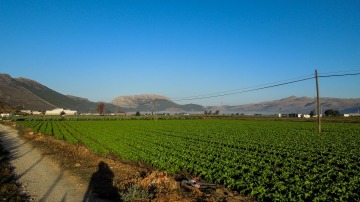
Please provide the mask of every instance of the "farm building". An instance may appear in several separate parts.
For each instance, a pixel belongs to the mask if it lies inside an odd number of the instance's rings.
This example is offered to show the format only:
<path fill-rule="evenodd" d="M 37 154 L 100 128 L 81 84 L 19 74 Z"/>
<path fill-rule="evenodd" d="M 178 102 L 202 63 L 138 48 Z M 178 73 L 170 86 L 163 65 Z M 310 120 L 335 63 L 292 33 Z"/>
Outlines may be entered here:
<path fill-rule="evenodd" d="M 302 117 L 302 114 L 291 113 L 290 115 L 289 113 L 289 117 L 293 117 L 300 118 Z"/>
<path fill-rule="evenodd" d="M 20 110 L 21 113 L 27 114 L 31 114 L 31 110 Z"/>
<path fill-rule="evenodd" d="M 24 110 L 19 111 L 24 114 L 40 115 L 43 113 L 38 111 Z"/>
<path fill-rule="evenodd" d="M 60 115 L 63 111 L 65 114 L 66 115 L 76 115 L 77 113 L 77 111 L 75 111 L 68 109 L 64 110 L 63 108 L 58 108 L 51 110 L 47 110 L 45 113 L 45 115 Z"/>
<path fill-rule="evenodd" d="M 10 117 L 12 115 L 9 113 L 1 113 L 0 116 L 3 117 Z"/>
<path fill-rule="evenodd" d="M 32 114 L 35 115 L 41 115 L 42 113 L 43 112 L 36 111 L 32 111 Z"/>
<path fill-rule="evenodd" d="M 292 114 L 278 114 L 278 117 L 281 118 L 293 117 L 298 118 L 310 118 L 310 115 L 304 114 L 290 113 Z"/>

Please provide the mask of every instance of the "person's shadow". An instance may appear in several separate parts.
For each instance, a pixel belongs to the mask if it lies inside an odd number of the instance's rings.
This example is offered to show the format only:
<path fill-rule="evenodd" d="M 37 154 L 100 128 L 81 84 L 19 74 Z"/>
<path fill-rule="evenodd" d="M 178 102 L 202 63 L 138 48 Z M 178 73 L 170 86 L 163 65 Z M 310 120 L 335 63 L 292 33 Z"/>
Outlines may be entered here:
<path fill-rule="evenodd" d="M 121 197 L 119 194 L 118 190 L 113 186 L 113 182 L 114 174 L 111 170 L 107 164 L 102 161 L 101 161 L 98 166 L 98 170 L 92 175 L 87 191 L 84 196 L 83 202 L 99 201 L 99 199 L 104 199 L 107 201 L 122 201 Z"/>

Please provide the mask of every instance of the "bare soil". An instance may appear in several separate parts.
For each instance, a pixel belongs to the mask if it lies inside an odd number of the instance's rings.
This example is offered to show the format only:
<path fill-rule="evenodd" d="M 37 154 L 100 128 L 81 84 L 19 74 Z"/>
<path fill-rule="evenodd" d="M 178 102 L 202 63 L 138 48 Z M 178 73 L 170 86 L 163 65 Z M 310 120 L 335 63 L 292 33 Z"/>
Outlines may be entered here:
<path fill-rule="evenodd" d="M 148 164 L 120 159 L 114 155 L 102 156 L 97 155 L 88 150 L 85 146 L 70 144 L 64 141 L 55 139 L 54 137 L 33 132 L 28 129 L 22 129 L 18 131 L 15 124 L 11 126 L 0 125 L 0 138 L 4 146 L 11 154 L 11 164 L 15 167 L 15 171 L 22 186 L 23 192 L 29 195 L 31 200 L 40 201 L 160 201 L 230 201 L 228 202 L 255 201 L 252 199 L 241 196 L 237 193 L 220 186 L 215 188 L 201 191 L 194 187 L 188 185 L 184 186 L 180 186 L 181 181 L 189 174 L 178 173 L 174 175 L 168 175 L 166 172 L 157 170 Z"/>

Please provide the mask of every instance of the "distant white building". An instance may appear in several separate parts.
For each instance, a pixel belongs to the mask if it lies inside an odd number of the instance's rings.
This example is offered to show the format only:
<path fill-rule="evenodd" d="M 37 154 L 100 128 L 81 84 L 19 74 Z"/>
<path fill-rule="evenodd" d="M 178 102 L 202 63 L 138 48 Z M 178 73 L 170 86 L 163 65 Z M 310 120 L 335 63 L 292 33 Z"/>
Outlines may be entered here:
<path fill-rule="evenodd" d="M 301 117 L 306 118 L 310 118 L 312 117 L 308 114 L 305 114 Z"/>
<path fill-rule="evenodd" d="M 299 114 L 294 113 L 290 114 L 287 116 L 292 117 L 301 118 L 302 116 L 302 114 Z"/>
<path fill-rule="evenodd" d="M 30 114 L 31 114 L 31 110 L 20 110 L 21 113 Z"/>
<path fill-rule="evenodd" d="M 32 114 L 35 115 L 41 115 L 42 113 L 43 112 L 36 111 L 32 111 Z"/>
<path fill-rule="evenodd" d="M 60 115 L 63 111 L 65 114 L 66 115 L 76 115 L 77 113 L 77 111 L 75 111 L 68 109 L 64 110 L 63 108 L 56 108 L 52 110 L 47 110 L 45 113 L 45 115 Z"/>
<path fill-rule="evenodd" d="M 20 112 L 25 114 L 40 115 L 43 113 L 38 111 L 25 110 L 21 110 Z"/>
<path fill-rule="evenodd" d="M 1 113 L 0 116 L 3 117 L 10 117 L 12 115 L 9 113 Z"/>

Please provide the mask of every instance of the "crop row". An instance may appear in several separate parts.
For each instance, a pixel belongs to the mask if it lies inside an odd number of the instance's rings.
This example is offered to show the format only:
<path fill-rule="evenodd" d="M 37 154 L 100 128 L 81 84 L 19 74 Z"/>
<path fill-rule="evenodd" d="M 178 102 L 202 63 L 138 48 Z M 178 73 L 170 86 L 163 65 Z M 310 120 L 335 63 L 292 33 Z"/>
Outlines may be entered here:
<path fill-rule="evenodd" d="M 29 127 L 38 132 L 55 136 L 60 139 L 64 139 L 74 144 L 81 142 L 97 153 L 106 154 L 111 152 L 123 158 L 149 163 L 158 168 L 166 170 L 172 173 L 183 170 L 213 182 L 222 184 L 245 195 L 253 197 L 261 201 L 272 200 L 307 201 L 312 200 L 324 201 L 336 199 L 346 201 L 360 200 L 360 128 L 359 124 L 337 123 L 326 123 L 322 135 L 315 133 L 315 123 L 307 123 L 260 121 L 210 120 L 124 120 L 120 121 L 29 121 L 21 122 L 24 126 Z"/>

